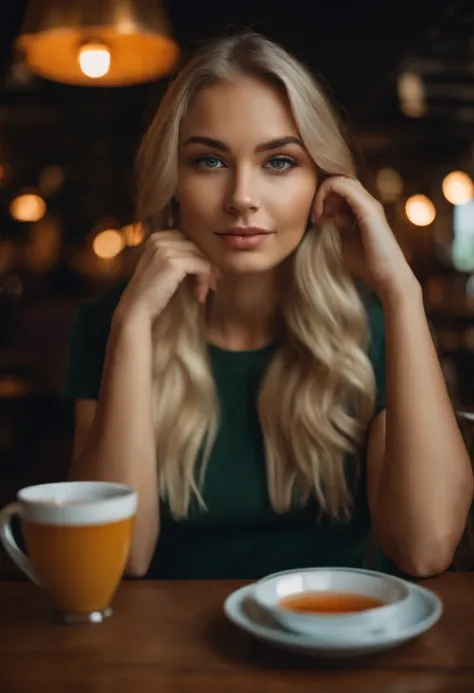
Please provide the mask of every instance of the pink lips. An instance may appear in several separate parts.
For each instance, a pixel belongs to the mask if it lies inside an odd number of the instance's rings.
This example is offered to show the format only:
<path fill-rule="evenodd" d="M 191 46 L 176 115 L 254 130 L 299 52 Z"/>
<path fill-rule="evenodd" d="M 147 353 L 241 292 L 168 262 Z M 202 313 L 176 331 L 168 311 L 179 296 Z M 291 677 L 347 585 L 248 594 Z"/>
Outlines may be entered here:
<path fill-rule="evenodd" d="M 219 232 L 217 235 L 232 248 L 238 250 L 248 250 L 253 249 L 261 245 L 272 232 L 258 227 L 233 227 L 223 232 Z"/>

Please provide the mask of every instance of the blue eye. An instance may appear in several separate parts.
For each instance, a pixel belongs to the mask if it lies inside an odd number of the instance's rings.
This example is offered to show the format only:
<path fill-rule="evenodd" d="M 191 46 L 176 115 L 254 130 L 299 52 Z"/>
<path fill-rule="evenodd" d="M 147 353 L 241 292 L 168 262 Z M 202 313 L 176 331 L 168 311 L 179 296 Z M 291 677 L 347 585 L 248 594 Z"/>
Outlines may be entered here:
<path fill-rule="evenodd" d="M 296 162 L 292 158 L 288 157 L 280 156 L 271 158 L 265 165 L 268 166 L 268 165 L 276 172 L 283 173 L 288 171 L 296 166 Z"/>
<path fill-rule="evenodd" d="M 221 160 L 215 156 L 210 155 L 206 156 L 202 156 L 197 158 L 193 160 L 193 163 L 198 166 L 202 166 L 205 168 L 211 169 L 220 167 L 219 164 L 222 164 Z"/>

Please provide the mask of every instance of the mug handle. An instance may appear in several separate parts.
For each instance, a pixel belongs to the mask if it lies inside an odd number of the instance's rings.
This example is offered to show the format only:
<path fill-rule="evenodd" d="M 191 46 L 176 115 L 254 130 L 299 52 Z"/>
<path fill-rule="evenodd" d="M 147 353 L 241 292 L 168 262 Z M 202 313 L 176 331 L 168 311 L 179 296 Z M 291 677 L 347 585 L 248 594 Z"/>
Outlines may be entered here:
<path fill-rule="evenodd" d="M 21 505 L 18 503 L 10 503 L 0 511 L 0 539 L 7 553 L 20 569 L 36 584 L 40 584 L 33 567 L 30 561 L 24 553 L 19 548 L 14 538 L 11 526 L 11 518 L 15 515 L 20 515 Z"/>

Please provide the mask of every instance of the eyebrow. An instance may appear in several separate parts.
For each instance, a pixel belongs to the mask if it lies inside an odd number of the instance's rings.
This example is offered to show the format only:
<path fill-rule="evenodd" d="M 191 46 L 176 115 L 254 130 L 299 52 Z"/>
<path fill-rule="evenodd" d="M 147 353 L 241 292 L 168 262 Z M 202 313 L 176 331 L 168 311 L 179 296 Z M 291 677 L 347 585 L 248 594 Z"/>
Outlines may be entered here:
<path fill-rule="evenodd" d="M 295 144 L 303 149 L 305 148 L 301 140 L 293 136 L 288 136 L 284 137 L 278 138 L 262 143 L 255 148 L 256 153 L 280 148 L 290 144 Z M 226 152 L 230 151 L 229 147 L 222 141 L 207 137 L 195 136 L 191 136 L 184 142 L 184 146 L 191 144 L 201 144 L 207 146 Z"/>

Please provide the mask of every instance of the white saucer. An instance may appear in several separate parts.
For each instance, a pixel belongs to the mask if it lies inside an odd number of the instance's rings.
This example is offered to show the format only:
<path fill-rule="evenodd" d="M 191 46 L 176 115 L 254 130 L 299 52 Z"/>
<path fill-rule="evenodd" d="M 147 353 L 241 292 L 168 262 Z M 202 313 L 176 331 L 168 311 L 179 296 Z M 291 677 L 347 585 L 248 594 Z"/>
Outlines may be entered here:
<path fill-rule="evenodd" d="M 238 627 L 260 640 L 280 648 L 312 656 L 327 657 L 353 657 L 378 653 L 401 645 L 429 630 L 440 618 L 443 610 L 442 602 L 434 593 L 417 585 L 408 583 L 411 591 L 409 607 L 404 610 L 400 618 L 400 631 L 395 635 L 378 636 L 372 640 L 364 639 L 364 642 L 357 643 L 352 639 L 327 642 L 308 635 L 295 633 L 285 630 L 272 620 L 270 616 L 261 609 L 253 598 L 254 585 L 249 585 L 234 592 L 225 601 L 224 610 L 228 618 Z"/>

